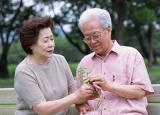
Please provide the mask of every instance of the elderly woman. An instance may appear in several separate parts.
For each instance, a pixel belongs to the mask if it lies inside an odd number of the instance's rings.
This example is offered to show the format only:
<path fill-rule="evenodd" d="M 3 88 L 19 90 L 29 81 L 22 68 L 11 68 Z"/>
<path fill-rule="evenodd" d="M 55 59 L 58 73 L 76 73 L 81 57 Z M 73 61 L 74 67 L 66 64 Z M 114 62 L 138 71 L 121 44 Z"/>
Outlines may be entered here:
<path fill-rule="evenodd" d="M 75 103 L 77 104 L 86 101 L 86 100 L 95 98 L 96 96 L 93 95 L 93 90 L 94 90 L 93 86 L 89 85 L 84 85 L 77 90 L 74 81 L 70 68 L 67 62 L 63 56 L 57 54 L 53 54 L 55 45 L 54 40 L 54 36 L 52 32 L 53 27 L 53 23 L 51 17 L 36 17 L 26 21 L 21 29 L 20 34 L 20 39 L 21 45 L 24 51 L 28 54 L 26 58 L 18 65 L 15 72 L 15 76 L 14 87 L 17 94 L 17 110 L 14 115 L 54 115 L 70 115 L 68 107 Z"/>

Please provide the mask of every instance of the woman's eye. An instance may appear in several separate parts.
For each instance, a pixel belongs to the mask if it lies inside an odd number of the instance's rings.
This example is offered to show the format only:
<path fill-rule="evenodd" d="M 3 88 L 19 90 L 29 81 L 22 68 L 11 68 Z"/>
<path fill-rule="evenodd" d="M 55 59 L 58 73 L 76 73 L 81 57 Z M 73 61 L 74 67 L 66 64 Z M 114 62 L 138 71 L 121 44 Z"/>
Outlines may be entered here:
<path fill-rule="evenodd" d="M 45 44 L 47 41 L 48 40 L 44 40 Z"/>

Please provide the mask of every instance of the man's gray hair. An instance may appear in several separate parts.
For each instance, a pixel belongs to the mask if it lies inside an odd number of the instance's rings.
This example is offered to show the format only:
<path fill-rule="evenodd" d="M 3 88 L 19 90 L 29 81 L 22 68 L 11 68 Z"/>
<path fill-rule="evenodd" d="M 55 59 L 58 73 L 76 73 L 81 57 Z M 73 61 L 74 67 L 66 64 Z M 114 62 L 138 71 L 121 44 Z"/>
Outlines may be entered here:
<path fill-rule="evenodd" d="M 81 14 L 78 24 L 79 28 L 82 32 L 83 34 L 83 24 L 95 18 L 99 18 L 101 22 L 104 29 L 108 27 L 109 25 L 111 30 L 112 30 L 112 23 L 111 18 L 109 12 L 103 9 L 97 8 L 90 8 L 92 9 L 88 9 Z"/>

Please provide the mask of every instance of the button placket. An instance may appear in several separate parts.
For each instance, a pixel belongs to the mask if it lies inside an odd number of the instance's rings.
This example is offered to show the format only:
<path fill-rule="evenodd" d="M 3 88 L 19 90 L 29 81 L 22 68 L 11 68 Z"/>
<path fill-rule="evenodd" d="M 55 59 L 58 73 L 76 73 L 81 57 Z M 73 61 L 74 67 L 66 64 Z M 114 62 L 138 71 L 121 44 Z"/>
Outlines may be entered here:
<path fill-rule="evenodd" d="M 105 75 L 106 75 L 105 68 L 104 69 L 106 61 L 107 60 L 103 60 L 102 65 L 102 74 Z"/>

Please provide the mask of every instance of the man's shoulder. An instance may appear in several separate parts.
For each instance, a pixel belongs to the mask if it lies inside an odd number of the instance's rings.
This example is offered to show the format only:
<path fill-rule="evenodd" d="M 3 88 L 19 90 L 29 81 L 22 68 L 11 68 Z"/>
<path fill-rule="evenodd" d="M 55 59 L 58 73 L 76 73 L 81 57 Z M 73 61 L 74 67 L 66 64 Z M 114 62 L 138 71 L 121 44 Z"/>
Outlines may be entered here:
<path fill-rule="evenodd" d="M 141 58 L 142 58 L 142 55 L 136 48 L 128 46 L 121 46 L 120 50 L 121 54 L 127 56 L 127 55 L 131 57 L 137 57 L 137 56 Z"/>
<path fill-rule="evenodd" d="M 121 48 L 119 48 L 123 51 L 130 52 L 134 53 L 132 52 L 137 52 L 139 51 L 135 48 L 130 46 L 121 46 Z"/>
<path fill-rule="evenodd" d="M 90 60 L 94 57 L 95 53 L 93 52 L 91 53 L 86 55 L 81 59 L 84 60 Z"/>
<path fill-rule="evenodd" d="M 88 54 L 83 57 L 80 62 L 83 66 L 84 63 L 86 65 L 87 64 L 91 64 L 93 62 L 93 58 L 95 53 L 92 53 Z"/>

